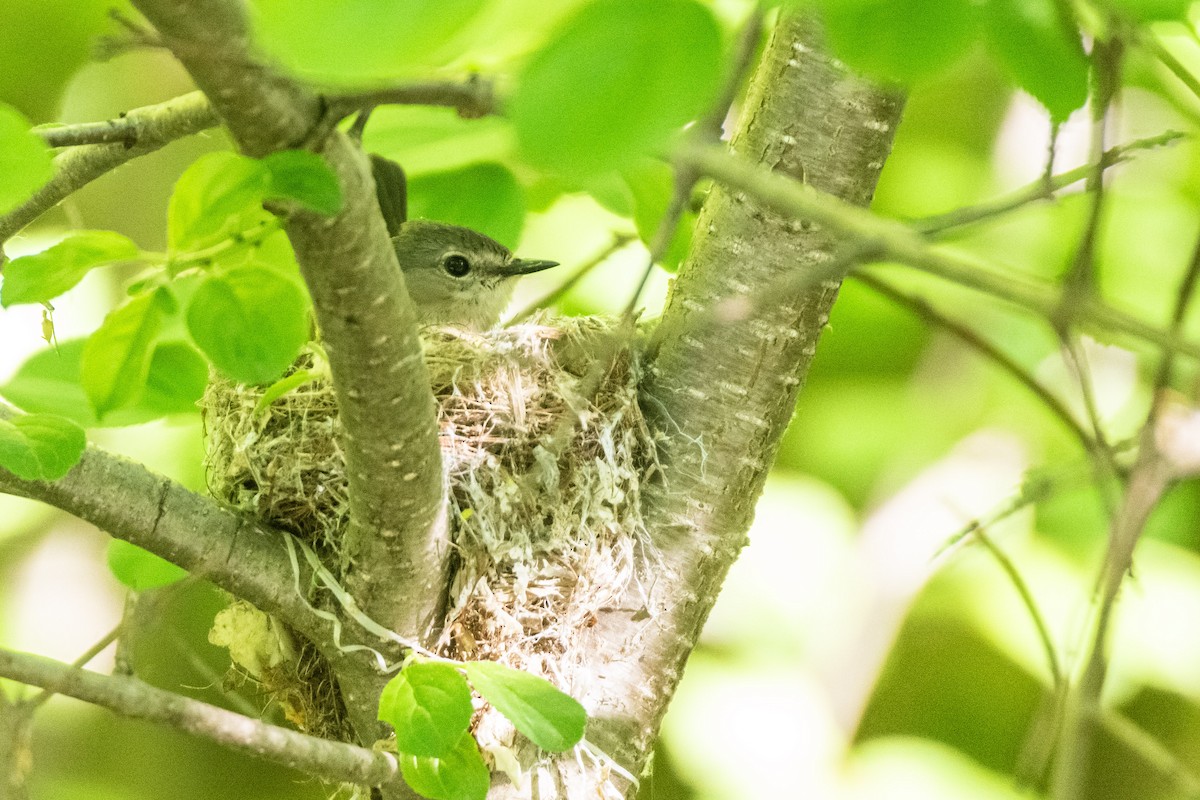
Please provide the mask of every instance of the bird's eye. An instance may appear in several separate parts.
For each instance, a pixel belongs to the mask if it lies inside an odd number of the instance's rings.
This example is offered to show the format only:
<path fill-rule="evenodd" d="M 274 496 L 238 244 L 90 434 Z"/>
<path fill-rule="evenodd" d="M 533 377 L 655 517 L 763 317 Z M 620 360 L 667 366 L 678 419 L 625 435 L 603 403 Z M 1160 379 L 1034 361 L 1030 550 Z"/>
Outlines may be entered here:
<path fill-rule="evenodd" d="M 470 263 L 466 257 L 458 254 L 451 254 L 444 259 L 443 264 L 444 270 L 451 276 L 461 278 L 468 274 L 471 268 Z"/>

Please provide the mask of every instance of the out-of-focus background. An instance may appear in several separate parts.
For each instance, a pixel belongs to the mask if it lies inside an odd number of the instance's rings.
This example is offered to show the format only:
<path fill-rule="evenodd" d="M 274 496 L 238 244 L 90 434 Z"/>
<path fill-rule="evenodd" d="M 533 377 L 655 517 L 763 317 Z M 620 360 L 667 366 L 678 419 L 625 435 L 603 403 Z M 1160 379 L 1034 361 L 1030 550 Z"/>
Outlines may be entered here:
<path fill-rule="evenodd" d="M 976 539 L 945 547 L 972 519 L 997 519 L 984 530 L 1020 573 L 1062 659 L 1079 657 L 1108 526 L 1088 457 L 1052 415 L 1006 374 L 955 339 L 850 280 L 841 293 L 740 561 L 735 565 L 671 708 L 645 796 L 662 800 L 797 797 L 875 800 L 1028 797 L 1009 777 L 1031 753 L 1050 675 L 1035 626 L 1012 578 Z M 1179 483 L 1155 511 L 1118 610 L 1105 703 L 1114 720 L 1098 729 L 1089 798 L 1182 798 L 1177 769 L 1200 770 L 1200 482 Z M 1046 161 L 1051 126 L 1037 103 L 1010 88 L 992 61 L 976 52 L 913 90 L 875 201 L 878 213 L 906 219 L 950 211 L 1015 189 L 1039 178 Z M 72 700 L 56 699 L 38 715 L 32 796 L 47 798 L 320 798 L 330 789 L 163 728 L 127 721 Z M 34 122 L 102 120 L 189 91 L 189 79 L 165 52 L 141 49 L 96 62 L 97 36 L 121 30 L 105 17 L 112 0 L 7 0 L 0 8 L 0 97 Z M 71 661 L 120 621 L 126 593 L 104 564 L 108 535 L 36 504 L 0 496 L 0 645 Z M 1105 297 L 1125 310 L 1162 324 L 1200 228 L 1200 153 L 1191 139 L 1139 154 L 1112 174 L 1097 258 Z M 166 202 L 176 177 L 201 153 L 229 147 L 222 133 L 210 132 L 174 143 L 97 181 L 6 245 L 10 257 L 43 249 L 72 228 L 116 229 L 150 251 L 164 248 Z M 207 629 L 226 599 L 204 584 L 166 593 L 139 618 L 129 646 L 140 675 L 157 686 L 279 720 L 249 688 L 227 681 L 228 652 L 207 643 Z M 436 214 L 439 181 L 463 165 L 507 157 L 502 121 L 462 122 L 438 111 L 382 111 L 366 142 L 404 161 Z M 990 261 L 1046 277 L 1060 276 L 1072 260 L 1089 203 L 1069 191 L 1057 202 L 1036 204 L 954 235 L 955 244 Z M 1083 415 L 1077 377 L 1045 323 L 972 293 L 895 268 L 889 274 L 981 331 Z M 517 171 L 529 213 L 519 225 L 519 254 L 560 260 L 567 271 L 589 260 L 634 225 L 583 192 L 560 194 Z M 1121 442 L 1145 419 L 1152 362 L 1122 341 L 1083 340 L 1097 407 L 1110 441 Z M 146 425 L 91 431 L 92 442 L 133 457 L 197 490 L 204 488 L 199 417 L 192 414 Z M 1196 126 L 1197 100 L 1135 58 L 1109 135 L 1113 143 Z M 632 243 L 609 258 L 556 305 L 563 314 L 607 313 L 622 308 L 638 278 L 645 250 Z M 491 13 L 507 21 L 481 50 L 457 63 L 486 70 L 533 46 L 575 2 L 545 13 L 538 3 L 504 0 Z M 92 332 L 132 275 L 96 271 L 54 306 L 60 342 Z M 0 312 L 0 386 L 43 344 L 40 309 L 25 305 Z M 1085 163 L 1090 120 L 1080 111 L 1059 131 L 1057 171 Z M 1183 32 L 1162 39 L 1186 64 L 1200 64 L 1200 47 Z M 516 305 L 537 297 L 562 279 L 549 272 L 525 281 Z M 731 34 L 749 4 L 724 0 L 712 4 Z M 644 296 L 650 315 L 663 304 L 669 276 L 659 271 Z M 111 669 L 109 650 L 91 668 Z"/>

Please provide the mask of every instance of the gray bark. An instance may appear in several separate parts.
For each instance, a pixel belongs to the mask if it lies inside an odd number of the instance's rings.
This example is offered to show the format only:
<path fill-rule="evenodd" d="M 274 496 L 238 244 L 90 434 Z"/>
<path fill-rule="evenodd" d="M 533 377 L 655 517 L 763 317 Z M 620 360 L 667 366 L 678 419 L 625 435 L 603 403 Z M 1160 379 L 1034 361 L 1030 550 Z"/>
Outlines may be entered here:
<path fill-rule="evenodd" d="M 823 229 L 767 211 L 743 194 L 716 187 L 711 191 L 699 219 L 692 251 L 676 282 L 656 335 L 643 388 L 643 409 L 662 437 L 663 480 L 644 488 L 644 511 L 660 555 L 649 606 L 608 611 L 593 631 L 595 656 L 588 668 L 604 677 L 588 706 L 600 710 L 588 736 L 635 775 L 649 756 L 664 712 L 726 574 L 745 541 L 755 505 L 802 386 L 840 282 L 830 280 L 795 295 L 777 297 L 740 323 L 712 324 L 712 308 L 722 299 L 750 295 L 788 271 L 811 269 L 827 262 L 838 242 Z M 783 16 L 756 71 L 732 146 L 736 153 L 857 205 L 869 204 L 902 110 L 901 96 L 851 75 L 824 51 L 818 26 L 804 15 Z"/>

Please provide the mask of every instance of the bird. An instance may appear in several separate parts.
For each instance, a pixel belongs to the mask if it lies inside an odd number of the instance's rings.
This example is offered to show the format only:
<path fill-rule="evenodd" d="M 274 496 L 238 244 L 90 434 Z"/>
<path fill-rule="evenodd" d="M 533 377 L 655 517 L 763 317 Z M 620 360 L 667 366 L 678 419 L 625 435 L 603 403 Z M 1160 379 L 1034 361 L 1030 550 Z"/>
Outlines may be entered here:
<path fill-rule="evenodd" d="M 482 332 L 495 327 L 511 298 L 518 277 L 558 266 L 558 262 L 517 258 L 505 247 L 486 235 L 465 227 L 424 220 L 407 220 L 392 241 L 409 295 L 416 307 L 419 321 L 426 325 L 454 326 Z"/>
<path fill-rule="evenodd" d="M 508 248 L 486 235 L 467 227 L 422 219 L 407 219 L 407 181 L 400 165 L 377 154 L 369 154 L 377 197 L 409 295 L 416 308 L 419 322 L 423 325 L 451 326 L 476 331 L 485 331 L 495 327 L 511 298 L 518 277 L 558 266 L 555 261 L 516 258 Z"/>

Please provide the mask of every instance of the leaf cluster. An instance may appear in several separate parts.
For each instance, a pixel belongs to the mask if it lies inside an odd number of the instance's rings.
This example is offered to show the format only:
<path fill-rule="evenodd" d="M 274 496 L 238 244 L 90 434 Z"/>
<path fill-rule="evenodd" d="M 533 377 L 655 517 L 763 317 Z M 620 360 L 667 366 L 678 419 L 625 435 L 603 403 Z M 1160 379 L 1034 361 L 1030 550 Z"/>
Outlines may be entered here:
<path fill-rule="evenodd" d="M 432 661 L 414 661 L 388 683 L 379 700 L 379 718 L 393 726 L 403 779 L 418 793 L 433 800 L 482 800 L 490 788 L 490 773 L 469 727 L 474 711 L 470 687 L 541 749 L 555 753 L 571 749 L 582 739 L 587 717 L 582 705 L 541 677 L 491 661 L 474 661 L 461 664 Z"/>

